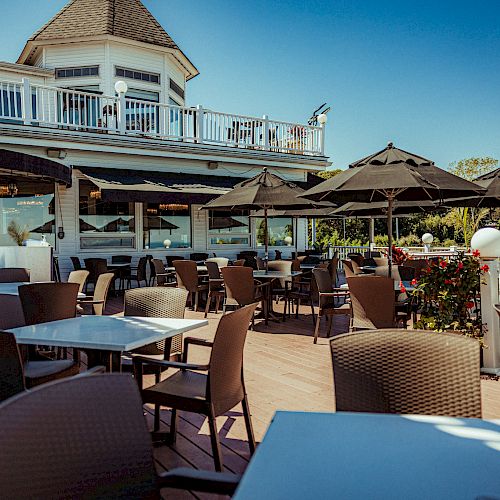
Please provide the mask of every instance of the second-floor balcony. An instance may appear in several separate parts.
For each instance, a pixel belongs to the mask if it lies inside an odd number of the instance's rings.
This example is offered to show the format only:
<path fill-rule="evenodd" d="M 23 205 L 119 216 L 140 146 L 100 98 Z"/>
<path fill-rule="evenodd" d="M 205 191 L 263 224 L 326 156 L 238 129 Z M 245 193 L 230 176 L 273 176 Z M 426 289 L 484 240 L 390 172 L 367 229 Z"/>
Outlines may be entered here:
<path fill-rule="evenodd" d="M 27 78 L 20 82 L 0 81 L 0 121 L 45 127 L 114 134 L 133 135 L 163 140 L 214 145 L 311 156 L 324 156 L 324 127 L 314 126 L 273 120 L 265 116 L 260 118 L 214 111 L 198 106 L 194 108 L 127 98 L 123 95 L 111 96 L 31 83 Z"/>

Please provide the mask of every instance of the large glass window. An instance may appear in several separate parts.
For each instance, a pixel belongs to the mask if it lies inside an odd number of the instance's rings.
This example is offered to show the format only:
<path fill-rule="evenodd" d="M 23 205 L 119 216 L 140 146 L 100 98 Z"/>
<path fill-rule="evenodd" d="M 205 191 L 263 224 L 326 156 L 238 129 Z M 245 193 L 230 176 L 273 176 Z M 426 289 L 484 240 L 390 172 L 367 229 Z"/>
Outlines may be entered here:
<path fill-rule="evenodd" d="M 55 246 L 55 232 L 54 185 L 40 183 L 37 191 L 36 183 L 20 184 L 12 180 L 8 182 L 0 181 L 0 246 L 17 246 L 16 233 L 20 244 L 24 239 L 41 240 L 46 240 L 50 245 Z"/>
<path fill-rule="evenodd" d="M 159 124 L 158 108 L 151 104 L 159 102 L 159 93 L 149 91 L 134 89 L 129 89 L 126 94 L 127 99 L 133 99 L 133 101 L 126 100 L 126 126 L 127 130 L 136 130 L 144 132 L 158 132 Z"/>
<path fill-rule="evenodd" d="M 250 236 L 250 221 L 248 211 L 234 212 L 209 210 L 209 246 L 224 245 L 228 245 L 249 246 L 251 241 Z"/>
<path fill-rule="evenodd" d="M 291 218 L 275 218 L 269 217 L 268 222 L 269 246 L 293 246 L 293 222 Z M 257 246 L 265 246 L 265 224 L 263 218 L 256 218 L 256 230 Z"/>
<path fill-rule="evenodd" d="M 144 248 L 148 249 L 167 248 L 187 248 L 191 247 L 191 222 L 190 209 L 189 205 L 181 204 L 172 204 L 164 203 L 158 204 L 149 203 L 144 204 L 143 227 L 144 236 L 143 239 Z"/>
<path fill-rule="evenodd" d="M 102 194 L 97 186 L 89 181 L 81 180 L 79 184 L 79 226 L 81 235 L 81 248 L 124 247 L 130 248 L 134 246 L 135 220 L 135 206 L 133 202 L 115 202 L 102 200 Z M 102 233 L 109 233 L 104 239 Z M 100 236 L 96 239 L 93 235 Z"/>

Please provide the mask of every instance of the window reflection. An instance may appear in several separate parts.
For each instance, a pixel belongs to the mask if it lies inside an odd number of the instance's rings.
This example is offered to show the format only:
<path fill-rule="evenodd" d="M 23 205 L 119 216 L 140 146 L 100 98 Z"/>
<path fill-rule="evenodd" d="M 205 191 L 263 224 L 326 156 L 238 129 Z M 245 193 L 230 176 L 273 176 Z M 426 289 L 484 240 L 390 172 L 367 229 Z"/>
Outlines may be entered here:
<path fill-rule="evenodd" d="M 144 205 L 143 229 L 144 233 L 143 243 L 145 248 L 153 249 L 162 248 L 187 248 L 191 247 L 191 225 L 190 206 L 185 204 L 165 203 L 160 204 L 148 203 Z"/>
<path fill-rule="evenodd" d="M 229 245 L 250 246 L 250 221 L 248 211 L 242 211 L 238 212 L 230 211 L 223 211 L 209 210 L 209 245 Z"/>
<path fill-rule="evenodd" d="M 293 223 L 292 218 L 278 218 L 268 217 L 269 246 L 284 246 L 293 245 Z M 265 224 L 263 218 L 256 218 L 256 230 L 257 246 L 264 246 L 265 242 Z"/>

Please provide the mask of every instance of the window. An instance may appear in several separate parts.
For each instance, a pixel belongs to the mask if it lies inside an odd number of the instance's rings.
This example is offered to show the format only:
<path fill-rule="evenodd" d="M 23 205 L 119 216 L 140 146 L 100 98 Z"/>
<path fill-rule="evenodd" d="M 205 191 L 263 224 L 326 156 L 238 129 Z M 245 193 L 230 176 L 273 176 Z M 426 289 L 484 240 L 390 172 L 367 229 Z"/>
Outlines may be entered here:
<path fill-rule="evenodd" d="M 185 93 L 184 89 L 171 79 L 169 79 L 169 83 L 170 89 L 183 99 L 184 99 L 185 95 Z"/>
<path fill-rule="evenodd" d="M 81 180 L 79 184 L 79 226 L 81 237 L 81 248 L 124 247 L 130 248 L 134 247 L 135 219 L 135 204 L 131 202 L 121 202 L 103 201 L 101 192 L 97 186 L 89 181 Z M 111 233 L 104 237 L 103 233 Z M 100 236 L 99 239 L 93 236 Z"/>
<path fill-rule="evenodd" d="M 103 102 L 101 97 L 102 93 L 97 85 L 81 87 L 69 87 L 69 89 L 93 95 L 68 94 L 58 100 L 58 106 L 59 120 L 65 123 L 70 123 L 76 125 L 80 125 L 84 127 L 96 127 L 101 117 L 101 111 L 103 107 Z"/>
<path fill-rule="evenodd" d="M 269 246 L 284 246 L 293 245 L 293 222 L 291 218 L 275 218 L 269 217 L 268 222 Z M 256 218 L 256 232 L 257 246 L 265 246 L 265 226 L 263 218 Z M 292 237 L 292 241 L 288 239 Z"/>
<path fill-rule="evenodd" d="M 133 102 L 126 100 L 126 126 L 127 130 L 136 130 L 144 132 L 157 132 L 159 128 L 159 118 L 158 107 L 151 104 L 159 102 L 159 93 L 155 92 L 133 89 L 129 89 L 126 94 L 126 98 L 135 100 Z M 136 101 L 143 101 L 144 103 Z"/>
<path fill-rule="evenodd" d="M 159 204 L 147 203 L 144 206 L 143 228 L 144 234 L 143 240 L 144 248 L 148 249 L 169 248 L 187 248 L 191 247 L 191 217 L 189 205 L 171 203 L 173 204 L 163 203 Z"/>
<path fill-rule="evenodd" d="M 116 77 L 121 77 L 141 81 L 157 84 L 161 83 L 160 82 L 160 76 L 158 73 L 154 73 L 135 70 L 125 68 L 121 67 L 115 67 L 115 73 Z"/>
<path fill-rule="evenodd" d="M 248 211 L 242 211 L 238 213 L 226 211 L 221 211 L 209 210 L 209 246 L 224 245 L 228 245 L 249 246 L 251 241 L 250 236 L 250 224 Z"/>
<path fill-rule="evenodd" d="M 77 78 L 86 77 L 99 76 L 99 66 L 89 66 L 85 67 L 60 68 L 55 70 L 55 75 L 57 79 L 68 78 Z"/>

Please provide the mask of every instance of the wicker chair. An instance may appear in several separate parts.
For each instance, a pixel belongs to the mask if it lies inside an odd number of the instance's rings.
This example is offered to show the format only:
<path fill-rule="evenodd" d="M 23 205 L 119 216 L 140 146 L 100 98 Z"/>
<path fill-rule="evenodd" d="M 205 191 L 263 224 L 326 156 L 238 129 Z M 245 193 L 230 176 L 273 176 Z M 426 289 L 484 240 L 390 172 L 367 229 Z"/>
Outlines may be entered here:
<path fill-rule="evenodd" d="M 224 300 L 225 292 L 223 284 L 224 282 L 222 278 L 220 273 L 220 269 L 218 263 L 215 259 L 208 259 L 205 263 L 208 272 L 209 280 L 208 286 L 209 286 L 208 292 L 208 296 L 205 309 L 205 313 L 204 317 L 206 318 L 211 304 L 215 297 L 215 313 L 217 313 L 219 308 L 220 302 Z M 227 264 L 222 267 L 227 267 Z"/>
<path fill-rule="evenodd" d="M 472 417 L 481 418 L 480 347 L 478 341 L 455 334 L 426 331 L 388 329 L 358 332 L 336 336 L 331 341 L 336 407 L 337 411 L 384 413 L 440 415 L 455 417 Z"/>
<path fill-rule="evenodd" d="M 78 283 L 79 285 L 79 293 L 83 292 L 89 273 L 87 270 L 77 270 L 79 271 L 74 271 L 70 272 L 67 283 Z"/>
<path fill-rule="evenodd" d="M 92 283 L 96 287 L 97 280 L 100 274 L 108 273 L 108 268 L 106 259 L 100 258 L 88 258 L 84 259 L 85 267 L 90 273 L 86 283 Z"/>
<path fill-rule="evenodd" d="M 140 257 L 136 268 L 131 268 L 130 272 L 127 277 L 128 282 L 128 286 L 130 289 L 132 280 L 137 281 L 137 286 L 141 288 L 141 282 L 144 281 L 146 285 L 148 284 L 147 277 L 147 269 L 148 257 Z M 135 275 L 134 273 L 135 270 Z"/>
<path fill-rule="evenodd" d="M 309 303 L 311 308 L 311 314 L 314 327 L 316 323 L 315 317 L 312 287 L 311 289 L 312 282 L 311 278 L 307 279 L 303 275 L 299 275 L 291 279 L 291 288 L 287 293 L 287 300 L 289 310 L 290 308 L 290 303 L 296 302 L 295 317 L 298 318 L 300 304 L 305 301 Z M 293 259 L 291 271 L 301 271 L 301 264 L 299 259 Z M 285 313 L 286 315 L 286 308 Z"/>
<path fill-rule="evenodd" d="M 186 258 L 183 256 L 167 255 L 166 258 L 167 266 L 169 267 L 173 267 L 173 262 L 177 260 L 183 260 Z"/>
<path fill-rule="evenodd" d="M 7 330 L 25 325 L 24 315 L 20 299 L 18 295 L 4 294 L 0 294 L 0 330 Z"/>
<path fill-rule="evenodd" d="M 2 496 L 6 498 L 39 498 L 43 499 L 70 498 L 161 498 L 160 488 L 170 487 L 231 495 L 239 481 L 238 475 L 188 469 L 175 469 L 162 473 L 156 472 L 151 443 L 145 424 L 140 396 L 136 384 L 130 376 L 115 374 L 101 374 L 88 377 L 77 377 L 45 386 L 10 399 L 0 405 L 0 425 L 3 431 L 0 440 L 0 479 L 2 486 Z"/>
<path fill-rule="evenodd" d="M 353 268 L 352 261 L 348 260 L 342 260 L 343 270 L 344 270 L 344 274 L 346 278 L 351 277 L 356 275 Z"/>
<path fill-rule="evenodd" d="M 238 259 L 234 261 L 233 262 L 232 266 L 242 267 L 246 265 L 247 261 L 244 259 Z M 250 267 L 249 265 L 248 267 Z"/>
<path fill-rule="evenodd" d="M 334 315 L 351 315 L 351 307 L 349 303 L 345 302 L 336 306 L 335 299 L 341 299 L 346 300 L 350 294 L 344 289 L 336 289 L 333 284 L 328 269 L 320 268 L 314 268 L 313 273 L 314 279 L 318 293 L 318 318 L 316 319 L 314 335 L 314 345 L 318 340 L 321 317 L 328 317 L 327 335 L 331 334 L 330 333 Z"/>
<path fill-rule="evenodd" d="M 190 260 L 197 262 L 204 262 L 209 256 L 209 254 L 201 252 L 194 252 L 196 253 L 191 253 L 189 259 Z"/>
<path fill-rule="evenodd" d="M 190 293 L 190 302 L 195 312 L 198 310 L 199 296 L 200 292 L 208 291 L 208 283 L 200 283 L 196 262 L 189 260 L 173 261 L 177 279 L 177 287 L 185 289 Z"/>
<path fill-rule="evenodd" d="M 220 320 L 215 337 L 213 342 L 195 338 L 186 338 L 183 359 L 183 363 L 175 363 L 168 361 L 153 361 L 140 357 L 134 357 L 134 372 L 140 388 L 144 403 L 158 404 L 172 408 L 172 417 L 170 427 L 169 442 L 175 442 L 177 419 L 177 410 L 200 413 L 208 417 L 214 462 L 217 471 L 223 471 L 223 462 L 216 422 L 216 417 L 224 414 L 240 403 L 242 404 L 250 451 L 252 455 L 255 450 L 255 443 L 243 375 L 243 351 L 249 323 L 253 316 L 256 305 L 253 304 L 223 316 Z M 143 389 L 142 367 L 147 362 L 166 367 L 180 368 L 179 371 L 154 386 Z M 195 365 L 187 363 L 188 348 L 190 344 L 212 347 L 209 365 Z"/>
<path fill-rule="evenodd" d="M 0 283 L 28 282 L 30 281 L 30 273 L 28 269 L 22 268 L 0 268 Z"/>
<path fill-rule="evenodd" d="M 152 263 L 154 267 L 154 276 L 156 280 L 156 286 L 166 286 L 170 277 L 173 276 L 173 273 L 167 272 L 163 263 L 160 259 L 152 259 Z"/>
<path fill-rule="evenodd" d="M 394 279 L 380 276 L 356 276 L 347 278 L 347 281 L 351 299 L 352 311 L 352 321 L 351 325 L 353 330 L 362 329 L 391 328 L 396 326 L 395 302 Z"/>
<path fill-rule="evenodd" d="M 224 257 L 213 257 L 205 260 L 205 264 L 208 262 L 213 262 L 217 263 L 218 267 L 220 268 L 227 267 L 225 266 L 229 265 L 229 259 Z"/>
<path fill-rule="evenodd" d="M 70 258 L 72 262 L 74 270 L 77 271 L 83 269 L 79 257 L 75 256 L 71 256 Z"/>
<path fill-rule="evenodd" d="M 115 278 L 115 273 L 105 273 L 99 275 L 95 286 L 94 293 L 93 297 L 86 297 L 78 300 L 78 304 L 81 306 L 88 306 L 92 305 L 92 311 L 94 315 L 103 315 L 106 304 L 108 294 L 111 284 Z"/>

